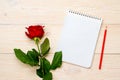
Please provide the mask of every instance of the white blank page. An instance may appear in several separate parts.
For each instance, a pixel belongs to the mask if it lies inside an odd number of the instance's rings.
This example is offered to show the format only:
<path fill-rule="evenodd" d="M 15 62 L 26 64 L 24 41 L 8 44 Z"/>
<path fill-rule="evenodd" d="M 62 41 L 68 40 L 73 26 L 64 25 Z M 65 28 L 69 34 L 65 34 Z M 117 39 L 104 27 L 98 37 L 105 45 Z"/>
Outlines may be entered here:
<path fill-rule="evenodd" d="M 64 26 L 62 30 L 62 31 L 59 43 L 58 44 L 58 50 L 61 50 L 63 53 L 63 61 L 78 65 L 82 66 L 87 68 L 91 66 L 92 60 L 94 53 L 95 48 L 97 39 L 98 37 L 99 32 L 102 20 L 98 18 L 92 17 L 82 14 L 71 11 L 68 11 L 67 15 L 65 19 Z"/>

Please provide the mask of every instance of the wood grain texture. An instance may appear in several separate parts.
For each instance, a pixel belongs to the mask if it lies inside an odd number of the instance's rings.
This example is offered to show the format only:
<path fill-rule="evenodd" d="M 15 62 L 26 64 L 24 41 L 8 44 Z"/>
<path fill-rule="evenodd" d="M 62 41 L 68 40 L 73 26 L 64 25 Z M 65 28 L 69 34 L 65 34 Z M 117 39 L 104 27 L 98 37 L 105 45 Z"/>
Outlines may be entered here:
<path fill-rule="evenodd" d="M 120 65 L 116 64 L 116 62 L 120 62 L 120 55 L 105 55 L 104 57 L 103 68 L 102 70 L 98 70 L 99 56 L 99 54 L 96 54 L 94 57 L 93 65 L 92 65 L 91 69 L 81 68 L 83 67 L 77 66 L 70 64 L 64 62 L 61 68 L 54 71 L 52 71 L 53 75 L 54 75 L 53 80 L 74 80 L 72 79 L 78 80 L 82 79 L 83 80 L 89 80 L 87 79 L 94 80 L 107 80 L 105 79 L 110 80 L 119 80 L 120 78 L 119 73 L 120 75 Z M 15 80 L 41 80 L 35 73 L 35 69 L 38 67 L 31 67 L 28 65 L 24 64 L 17 60 L 14 54 L 0 54 L 0 60 L 1 58 L 0 62 L 1 66 L 0 67 L 0 79 L 3 80 L 10 80 L 8 79 Z M 51 54 L 47 57 L 51 60 L 53 56 L 52 54 Z"/>
<path fill-rule="evenodd" d="M 62 24 L 66 9 L 70 9 L 85 13 L 95 16 L 102 17 L 104 19 L 104 23 L 107 24 L 120 24 L 120 10 L 119 6 L 120 2 L 119 0 L 103 0 L 105 1 L 99 0 L 80 0 L 63 0 L 65 1 L 58 0 L 54 0 L 50 1 L 46 0 L 37 0 L 33 1 L 25 0 L 1 0 L 0 3 L 0 11 L 1 9 L 0 16 L 1 14 L 0 19 L 1 19 L 0 22 L 2 24 L 30 24 L 35 23 L 54 24 Z M 91 3 L 92 1 L 92 5 Z"/>
<path fill-rule="evenodd" d="M 1 43 L 0 49 L 0 53 L 13 53 L 13 48 L 20 48 L 26 51 L 27 50 L 32 48 L 36 48 L 36 46 L 35 46 L 33 41 L 26 37 L 25 32 L 25 27 L 29 26 L 27 25 L 0 25 L 0 32 L 3 33 L 7 33 L 5 34 L 0 34 L 1 38 L 0 45 Z M 110 53 L 110 54 L 114 53 L 115 55 L 115 53 L 120 54 L 120 36 L 119 38 L 120 31 L 120 27 L 119 27 L 120 25 L 103 25 L 101 28 L 98 39 L 96 46 L 95 53 L 100 53 L 101 51 L 102 44 L 104 32 L 106 26 L 108 26 L 107 38 L 106 40 L 105 49 L 105 53 Z M 55 51 L 56 47 L 57 49 L 57 44 L 59 41 L 59 36 L 61 32 L 62 26 L 64 25 L 53 25 L 49 24 L 44 26 L 47 26 L 44 28 L 46 33 L 45 35 L 47 35 L 44 37 L 49 37 L 51 44 L 52 50 L 50 51 Z"/>
<path fill-rule="evenodd" d="M 87 79 L 94 80 L 120 80 L 120 75 L 119 77 L 120 71 L 120 36 L 119 38 L 120 32 L 120 0 L 90 0 L 0 0 L 0 80 L 41 80 L 35 73 L 35 69 L 38 67 L 30 67 L 18 61 L 13 53 L 13 48 L 20 48 L 25 51 L 32 48 L 36 48 L 33 41 L 32 41 L 25 36 L 24 32 L 26 31 L 25 28 L 26 27 L 30 25 L 39 24 L 46 25 L 45 29 L 46 35 L 45 37 L 49 37 L 51 43 L 51 47 L 50 54 L 48 57 L 49 60 L 51 60 L 56 49 L 59 38 L 64 21 L 65 14 L 68 9 L 81 12 L 87 14 L 95 16 L 100 17 L 103 19 L 103 24 L 102 24 L 100 32 L 96 46 L 95 53 L 96 53 L 94 57 L 92 66 L 90 69 L 82 68 L 82 67 L 70 64 L 64 62 L 61 68 L 56 70 L 57 71 L 52 71 L 54 76 L 53 80 L 89 80 Z M 106 43 L 105 48 L 105 53 L 103 61 L 103 65 L 102 70 L 98 70 L 98 67 L 100 54 L 96 54 L 101 52 L 101 49 L 103 37 L 105 26 L 108 26 L 108 31 Z"/>

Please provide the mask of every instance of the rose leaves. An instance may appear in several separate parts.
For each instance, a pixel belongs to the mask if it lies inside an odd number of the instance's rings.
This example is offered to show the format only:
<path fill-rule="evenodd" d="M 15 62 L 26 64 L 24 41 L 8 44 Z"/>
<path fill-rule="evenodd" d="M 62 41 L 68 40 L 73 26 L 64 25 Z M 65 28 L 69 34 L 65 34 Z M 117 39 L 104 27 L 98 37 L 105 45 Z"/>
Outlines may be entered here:
<path fill-rule="evenodd" d="M 18 59 L 22 62 L 28 64 L 32 66 L 37 66 L 39 62 L 38 55 L 35 51 L 28 51 L 26 55 L 22 50 L 18 49 L 14 49 L 15 54 Z"/>
<path fill-rule="evenodd" d="M 26 53 L 25 53 L 20 49 L 14 49 L 15 54 L 18 59 L 22 62 L 26 64 L 29 64 L 31 66 L 39 66 L 39 69 L 36 70 L 36 74 L 40 77 L 44 79 L 42 80 L 52 80 L 52 72 L 51 74 L 50 70 L 55 70 L 55 69 L 60 67 L 62 64 L 62 52 L 61 51 L 59 52 L 55 52 L 54 57 L 51 64 L 50 63 L 45 57 L 49 52 L 50 48 L 50 45 L 49 40 L 47 37 L 40 46 L 40 50 L 41 50 L 40 54 L 34 49 L 31 50 Z"/>
<path fill-rule="evenodd" d="M 52 61 L 51 68 L 53 70 L 54 70 L 62 65 L 62 52 L 60 51 L 61 52 L 56 52 L 54 55 L 54 57 Z"/>
<path fill-rule="evenodd" d="M 41 54 L 44 55 L 48 54 L 48 53 L 50 49 L 50 45 L 49 40 L 50 39 L 46 38 L 43 43 L 42 43 L 40 47 L 41 47 Z"/>

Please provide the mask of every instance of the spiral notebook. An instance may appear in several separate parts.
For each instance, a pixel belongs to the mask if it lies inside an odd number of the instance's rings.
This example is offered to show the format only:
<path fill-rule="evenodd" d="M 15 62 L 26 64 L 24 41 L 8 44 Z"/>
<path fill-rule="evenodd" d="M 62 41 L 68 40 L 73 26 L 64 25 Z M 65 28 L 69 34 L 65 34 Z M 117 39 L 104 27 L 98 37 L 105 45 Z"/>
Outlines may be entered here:
<path fill-rule="evenodd" d="M 91 67 L 92 62 L 94 54 L 95 49 L 98 36 L 100 28 L 102 21 L 102 19 L 95 17 L 94 17 L 84 14 L 73 11 L 68 11 L 66 16 L 65 19 L 64 26 L 61 33 L 60 41 L 58 43 L 58 50 L 61 50 L 63 53 L 63 61 L 74 64 L 79 65 L 83 67 L 89 68 L 90 67 Z"/>

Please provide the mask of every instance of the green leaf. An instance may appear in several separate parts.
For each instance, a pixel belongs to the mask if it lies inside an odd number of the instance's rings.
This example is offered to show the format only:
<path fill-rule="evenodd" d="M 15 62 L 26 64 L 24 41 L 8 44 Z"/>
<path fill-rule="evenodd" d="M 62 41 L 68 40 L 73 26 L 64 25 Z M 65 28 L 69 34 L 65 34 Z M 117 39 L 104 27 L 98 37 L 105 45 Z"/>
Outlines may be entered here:
<path fill-rule="evenodd" d="M 50 45 L 49 40 L 47 37 L 41 45 L 41 53 L 44 55 L 48 53 L 50 49 Z"/>
<path fill-rule="evenodd" d="M 27 63 L 32 66 L 36 66 L 39 65 L 39 60 L 38 56 L 35 52 L 31 51 L 28 51 L 27 54 L 28 58 L 29 56 L 30 61 Z"/>
<path fill-rule="evenodd" d="M 43 78 L 43 80 L 52 80 L 52 73 L 50 72 L 46 74 Z"/>
<path fill-rule="evenodd" d="M 15 54 L 18 59 L 22 62 L 28 64 L 29 60 L 29 58 L 22 50 L 18 49 L 14 49 Z"/>
<path fill-rule="evenodd" d="M 50 70 L 50 63 L 47 59 L 43 58 L 43 65 L 46 70 L 45 69 L 45 73 L 48 73 Z"/>
<path fill-rule="evenodd" d="M 32 49 L 32 50 L 35 54 L 35 55 L 39 56 L 38 50 L 37 52 L 35 49 Z"/>
<path fill-rule="evenodd" d="M 60 51 L 61 52 L 56 52 L 52 61 L 51 68 L 53 70 L 54 70 L 62 65 L 62 52 Z"/>
<path fill-rule="evenodd" d="M 22 62 L 28 64 L 32 66 L 34 66 L 38 65 L 39 61 L 37 53 L 36 53 L 32 51 L 28 51 L 26 55 L 22 50 L 18 49 L 14 49 L 15 54 L 18 59 Z"/>
<path fill-rule="evenodd" d="M 39 77 L 43 78 L 50 70 L 50 63 L 47 59 L 43 58 L 40 58 L 40 66 L 39 70 L 38 68 L 36 72 Z"/>

